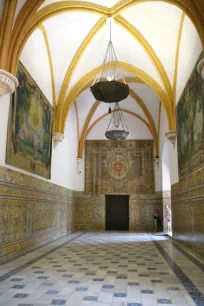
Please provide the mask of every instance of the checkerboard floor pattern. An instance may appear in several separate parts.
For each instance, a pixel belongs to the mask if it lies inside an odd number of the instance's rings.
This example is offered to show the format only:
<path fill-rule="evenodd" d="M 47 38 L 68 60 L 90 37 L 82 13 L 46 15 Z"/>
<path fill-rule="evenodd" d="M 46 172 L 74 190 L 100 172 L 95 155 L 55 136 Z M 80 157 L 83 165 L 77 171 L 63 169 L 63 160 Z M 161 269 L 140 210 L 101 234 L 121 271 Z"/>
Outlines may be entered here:
<path fill-rule="evenodd" d="M 84 306 L 88 305 L 97 306 L 158 306 L 163 305 L 192 306 L 196 305 L 204 306 L 204 275 L 201 261 L 193 261 L 176 247 L 168 237 L 154 237 L 150 234 L 115 232 L 101 232 L 91 233 L 75 233 L 19 257 L 12 261 L 5 262 L 0 267 L 0 306 L 38 306 L 53 305 Z"/>

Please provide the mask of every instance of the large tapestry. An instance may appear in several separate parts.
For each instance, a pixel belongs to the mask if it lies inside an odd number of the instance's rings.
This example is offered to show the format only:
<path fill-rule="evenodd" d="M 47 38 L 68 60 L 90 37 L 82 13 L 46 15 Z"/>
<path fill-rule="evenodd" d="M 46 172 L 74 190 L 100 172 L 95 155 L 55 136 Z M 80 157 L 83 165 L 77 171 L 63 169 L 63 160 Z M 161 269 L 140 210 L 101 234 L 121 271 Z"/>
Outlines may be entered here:
<path fill-rule="evenodd" d="M 153 141 L 149 140 L 129 140 L 117 142 L 117 141 L 91 141 L 86 141 L 85 170 L 85 190 L 86 194 L 91 194 L 95 195 L 104 194 L 151 194 L 155 192 L 154 181 L 153 158 Z"/>
<path fill-rule="evenodd" d="M 53 112 L 52 107 L 34 80 L 25 68 L 22 63 L 19 62 L 17 77 L 19 81 L 19 86 L 15 94 L 13 94 L 11 101 L 9 125 L 8 128 L 7 155 L 6 162 L 11 165 L 42 176 L 46 178 L 50 178 L 51 162 L 52 134 L 52 130 Z"/>
<path fill-rule="evenodd" d="M 204 130 L 203 126 L 204 122 L 204 81 L 198 73 L 196 68 L 197 63 L 191 75 L 183 92 L 179 102 L 177 106 L 177 120 L 178 152 L 179 174 L 180 178 L 194 171 L 199 168 L 203 165 L 204 134 Z M 198 61 L 200 60 L 203 55 L 201 55 Z"/>

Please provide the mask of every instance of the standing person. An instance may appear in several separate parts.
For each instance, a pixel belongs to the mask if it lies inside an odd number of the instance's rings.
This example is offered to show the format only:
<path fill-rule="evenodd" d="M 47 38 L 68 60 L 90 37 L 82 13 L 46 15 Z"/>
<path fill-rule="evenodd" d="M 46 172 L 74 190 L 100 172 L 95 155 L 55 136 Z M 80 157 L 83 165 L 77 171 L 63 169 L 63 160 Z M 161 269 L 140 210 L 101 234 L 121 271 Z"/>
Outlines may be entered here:
<path fill-rule="evenodd" d="M 165 215 L 164 219 L 165 223 L 164 221 L 165 225 L 165 231 L 167 232 L 171 232 L 171 210 L 168 205 L 165 205 Z"/>
<path fill-rule="evenodd" d="M 155 233 L 158 229 L 159 222 L 160 216 L 159 218 L 159 213 L 156 208 L 154 211 L 154 231 Z"/>

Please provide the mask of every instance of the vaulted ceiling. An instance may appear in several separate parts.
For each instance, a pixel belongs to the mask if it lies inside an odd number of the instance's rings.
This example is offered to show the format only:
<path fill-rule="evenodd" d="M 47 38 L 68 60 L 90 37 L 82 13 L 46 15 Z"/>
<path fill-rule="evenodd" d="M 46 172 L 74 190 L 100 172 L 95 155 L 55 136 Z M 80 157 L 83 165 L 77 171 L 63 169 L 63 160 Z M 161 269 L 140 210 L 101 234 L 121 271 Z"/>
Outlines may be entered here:
<path fill-rule="evenodd" d="M 18 0 L 13 27 L 13 40 L 10 46 L 10 58 L 9 71 L 14 72 L 19 58 L 30 72 L 49 100 L 55 107 L 56 114 L 55 123 L 55 129 L 63 133 L 66 121 L 71 105 L 74 105 L 78 119 L 79 138 L 84 139 L 90 126 L 96 124 L 107 112 L 107 106 L 94 100 L 89 88 L 103 61 L 109 38 L 109 33 L 107 17 L 113 16 L 112 37 L 113 43 L 120 65 L 119 77 L 124 75 L 131 89 L 131 95 L 120 103 L 129 119 L 135 113 L 142 126 L 146 126 L 154 139 L 158 138 L 158 123 L 162 104 L 165 109 L 170 130 L 175 128 L 175 106 L 178 100 L 202 49 L 202 43 L 198 33 L 200 28 L 188 11 L 193 11 L 185 5 L 185 1 L 171 0 L 167 1 L 127 0 L 103 0 L 81 1 L 33 0 L 32 14 L 23 22 L 23 11 L 29 1 L 23 0 Z M 1 0 L 0 15 L 3 9 Z"/>

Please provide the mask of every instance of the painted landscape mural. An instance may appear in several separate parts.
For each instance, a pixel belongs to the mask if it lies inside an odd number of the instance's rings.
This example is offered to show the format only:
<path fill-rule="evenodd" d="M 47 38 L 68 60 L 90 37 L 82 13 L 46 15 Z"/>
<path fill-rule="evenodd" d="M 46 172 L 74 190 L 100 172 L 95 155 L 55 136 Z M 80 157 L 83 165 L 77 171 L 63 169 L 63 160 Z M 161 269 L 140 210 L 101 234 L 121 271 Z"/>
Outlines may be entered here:
<path fill-rule="evenodd" d="M 38 174 L 47 178 L 50 178 L 51 157 L 52 137 L 52 126 L 53 114 L 52 107 L 36 83 L 23 65 L 23 64 L 19 62 L 17 77 L 19 81 L 19 86 L 16 92 L 12 97 L 9 128 L 8 134 L 7 157 L 7 163 L 22 169 Z"/>
<path fill-rule="evenodd" d="M 204 133 L 204 126 L 203 128 L 204 120 L 204 82 L 198 73 L 196 68 L 197 63 L 189 79 L 177 106 L 177 130 L 178 152 L 179 174 L 180 178 L 194 171 L 203 165 Z M 200 60 L 203 55 L 199 56 L 199 61 Z"/>

